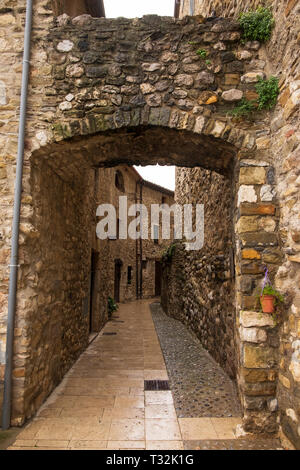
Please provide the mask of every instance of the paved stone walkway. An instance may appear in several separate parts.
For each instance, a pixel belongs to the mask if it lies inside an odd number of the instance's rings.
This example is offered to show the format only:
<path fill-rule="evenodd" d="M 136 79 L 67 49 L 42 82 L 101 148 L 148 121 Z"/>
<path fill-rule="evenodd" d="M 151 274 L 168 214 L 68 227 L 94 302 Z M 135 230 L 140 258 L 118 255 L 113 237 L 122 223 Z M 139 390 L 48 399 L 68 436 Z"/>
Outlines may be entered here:
<path fill-rule="evenodd" d="M 154 322 L 166 363 L 170 379 L 177 415 L 181 418 L 220 417 L 241 417 L 240 404 L 235 384 L 202 346 L 196 336 L 191 332 L 180 322 L 167 316 L 163 311 L 159 303 L 155 302 L 150 305 Z"/>
<path fill-rule="evenodd" d="M 234 431 L 236 426 L 240 421 L 240 417 L 228 418 L 207 417 L 201 418 L 181 418 L 177 416 L 171 391 L 144 391 L 144 380 L 168 380 L 168 375 L 160 345 L 153 322 L 148 301 L 138 301 L 129 304 L 121 305 L 114 320 L 108 323 L 100 334 L 82 355 L 69 372 L 61 384 L 53 393 L 39 411 L 38 415 L 22 430 L 9 450 L 66 450 L 87 449 L 102 450 L 107 449 L 118 450 L 129 449 L 168 450 L 216 448 L 262 448 L 259 443 L 236 440 Z M 264 442 L 266 448 L 276 448 L 276 442 L 271 446 Z"/>

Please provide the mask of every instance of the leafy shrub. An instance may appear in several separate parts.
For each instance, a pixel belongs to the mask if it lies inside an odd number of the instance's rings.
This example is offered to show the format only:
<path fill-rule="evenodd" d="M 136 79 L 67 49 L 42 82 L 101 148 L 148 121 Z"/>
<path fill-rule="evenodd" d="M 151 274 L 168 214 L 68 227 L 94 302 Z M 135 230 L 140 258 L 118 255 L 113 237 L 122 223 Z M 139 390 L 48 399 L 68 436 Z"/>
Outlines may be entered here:
<path fill-rule="evenodd" d="M 239 22 L 242 28 L 243 32 L 243 40 L 256 40 L 261 42 L 265 42 L 269 40 L 271 36 L 273 26 L 275 22 L 273 17 L 272 12 L 269 8 L 264 7 L 260 7 L 255 10 L 251 10 L 251 11 L 241 14 L 239 18 Z"/>
<path fill-rule="evenodd" d="M 256 90 L 258 94 L 258 99 L 249 101 L 244 97 L 239 103 L 229 114 L 235 117 L 240 118 L 250 116 L 255 110 L 259 111 L 265 109 L 269 110 L 273 108 L 276 104 L 279 91 L 278 79 L 272 76 L 268 79 L 264 79 L 260 78 L 256 86 Z"/>
<path fill-rule="evenodd" d="M 258 101 L 258 110 L 266 109 L 270 109 L 276 105 L 278 94 L 279 96 L 279 90 L 278 79 L 272 76 L 267 80 L 265 80 L 260 78 L 258 83 L 256 86 L 256 90 L 259 96 Z"/>
<path fill-rule="evenodd" d="M 230 112 L 231 115 L 235 117 L 242 117 L 249 116 L 256 108 L 256 102 L 253 100 L 250 101 L 245 98 L 243 98 L 235 108 L 231 111 Z"/>

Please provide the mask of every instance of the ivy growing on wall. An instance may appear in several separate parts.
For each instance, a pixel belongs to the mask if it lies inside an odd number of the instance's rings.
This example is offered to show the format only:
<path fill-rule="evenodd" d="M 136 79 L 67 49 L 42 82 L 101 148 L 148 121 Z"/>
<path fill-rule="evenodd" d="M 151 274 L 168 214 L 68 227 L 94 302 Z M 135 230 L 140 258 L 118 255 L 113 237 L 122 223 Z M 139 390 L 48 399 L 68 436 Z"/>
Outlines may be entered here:
<path fill-rule="evenodd" d="M 176 245 L 175 243 L 172 243 L 169 247 L 168 246 L 162 255 L 162 261 L 165 263 L 167 263 L 171 261 L 174 254 L 175 253 Z"/>
<path fill-rule="evenodd" d="M 269 110 L 275 106 L 277 101 L 277 98 L 279 94 L 279 87 L 278 78 L 272 76 L 267 80 L 263 80 L 265 79 L 260 78 L 256 86 L 256 90 L 258 94 L 258 110 L 267 109 Z"/>
<path fill-rule="evenodd" d="M 202 59 L 206 59 L 207 55 L 207 51 L 203 49 L 198 49 L 196 52 L 196 54 L 202 58 Z"/>
<path fill-rule="evenodd" d="M 239 103 L 230 113 L 233 116 L 238 118 L 245 117 L 250 115 L 255 111 L 256 107 L 256 101 L 252 100 L 251 101 L 246 99 L 247 98 L 243 98 Z"/>
<path fill-rule="evenodd" d="M 242 36 L 244 40 L 256 40 L 261 42 L 265 42 L 269 40 L 271 36 L 272 31 L 275 22 L 273 17 L 272 12 L 269 8 L 265 7 L 260 7 L 255 10 L 252 10 L 248 12 L 241 14 L 239 18 L 239 22 L 243 31 L 243 36 Z"/>
<path fill-rule="evenodd" d="M 255 87 L 257 92 L 258 96 L 257 100 L 248 100 L 245 98 L 242 99 L 236 107 L 232 110 L 230 114 L 238 118 L 242 117 L 246 117 L 252 115 L 255 111 L 268 110 L 272 109 L 276 104 L 279 93 L 279 87 L 278 78 L 272 76 L 268 79 L 259 78 L 258 82 Z"/>

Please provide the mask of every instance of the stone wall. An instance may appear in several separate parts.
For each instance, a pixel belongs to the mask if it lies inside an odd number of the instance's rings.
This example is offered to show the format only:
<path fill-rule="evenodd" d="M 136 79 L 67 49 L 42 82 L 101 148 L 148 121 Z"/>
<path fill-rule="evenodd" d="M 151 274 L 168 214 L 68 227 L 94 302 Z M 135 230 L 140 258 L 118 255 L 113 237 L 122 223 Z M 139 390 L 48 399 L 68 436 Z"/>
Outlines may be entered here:
<path fill-rule="evenodd" d="M 28 294 L 20 299 L 19 306 L 30 304 L 30 309 L 25 309 L 26 317 L 17 316 L 16 331 L 14 374 L 14 405 L 12 418 L 16 424 L 20 416 L 30 417 L 59 382 L 87 345 L 89 332 L 89 276 L 93 209 L 93 196 L 90 191 L 93 186 L 93 175 L 91 171 L 78 175 L 77 185 L 71 186 L 63 180 L 45 163 L 34 169 L 31 180 L 34 209 L 34 217 L 31 224 L 27 222 L 21 223 L 21 237 L 20 260 L 24 269 L 24 275 L 18 286 Z M 31 243 L 30 258 L 27 250 L 22 250 L 22 237 L 28 235 Z M 84 185 L 85 191 L 79 190 Z"/>
<path fill-rule="evenodd" d="M 0 124 L 1 128 L 0 132 L 0 183 L 1 207 L 5 209 L 1 211 L 0 222 L 0 312 L 0 406 L 2 402 L 2 386 L 4 378 L 5 351 L 6 349 L 6 321 L 8 282 L 9 270 L 8 270 L 10 250 L 9 245 L 11 229 L 13 199 L 14 173 L 11 163 L 15 159 L 18 127 L 18 119 L 19 93 L 21 78 L 20 62 L 18 58 L 23 49 L 23 34 L 22 23 L 25 14 L 18 11 L 12 16 L 11 2 L 5 1 L 1 3 L 0 26 L 0 67 L 1 71 L 0 88 L 0 102 L 1 116 Z"/>
<path fill-rule="evenodd" d="M 205 216 L 205 234 L 204 247 L 199 251 L 187 252 L 178 245 L 170 267 L 167 265 L 167 279 L 164 283 L 165 291 L 162 298 L 168 298 L 168 303 L 163 302 L 165 308 L 169 314 L 184 322 L 196 333 L 202 344 L 231 377 L 235 378 L 237 369 L 237 355 L 235 341 L 235 307 L 234 284 L 234 270 L 233 205 L 233 199 L 231 179 L 215 173 L 197 168 L 193 169 L 177 169 L 175 201 L 180 204 L 204 204 Z"/>
<path fill-rule="evenodd" d="M 0 68 L 1 72 L 0 85 L 0 195 L 1 199 L 0 230 L 0 392 L 4 377 L 5 359 L 7 302 L 10 256 L 10 243 L 13 209 L 15 170 L 15 164 L 17 149 L 17 143 L 22 63 L 22 57 L 24 38 L 24 29 L 26 1 L 22 0 L 16 2 L 9 0 L 2 0 L 0 11 Z M 45 36 L 48 26 L 49 10 L 46 12 L 47 1 L 41 1 L 35 12 L 34 29 L 39 31 L 39 39 Z M 16 340 L 19 344 L 19 350 L 26 348 L 26 341 L 25 315 L 21 313 L 18 323 L 23 326 L 16 329 Z M 17 374 L 21 374 L 19 382 L 21 390 L 24 386 L 23 368 L 27 358 L 25 353 L 21 352 L 16 359 Z M 24 222 L 30 219 L 31 211 L 31 198 L 23 196 L 23 206 Z M 20 308 L 21 312 L 30 301 L 30 290 L 27 288 L 26 295 L 20 298 Z M 24 171 L 24 186 L 30 188 L 29 178 L 30 174 L 29 168 L 25 164 Z M 39 63 L 39 54 L 35 56 L 37 67 Z M 24 392 L 20 391 L 14 392 L 18 397 Z"/>
<path fill-rule="evenodd" d="M 277 190 L 280 203 L 280 232 L 283 245 L 284 259 L 276 278 L 276 285 L 278 289 L 286 294 L 289 301 L 289 305 L 281 331 L 280 360 L 280 369 L 278 389 L 278 400 L 280 412 L 280 422 L 284 433 L 297 449 L 300 449 L 300 298 L 300 224 L 299 220 L 300 202 L 299 196 L 300 160 L 300 113 L 299 109 L 300 99 L 300 77 L 299 50 L 300 40 L 298 27 L 300 10 L 299 2 L 292 0 L 286 2 L 273 1 L 274 13 L 276 24 L 271 41 L 267 48 L 267 55 L 275 73 L 280 75 L 281 93 L 278 106 L 272 120 L 271 131 L 270 150 L 274 156 L 274 163 L 277 174 Z"/>
<path fill-rule="evenodd" d="M 214 10 L 219 17 L 228 17 L 237 16 L 240 11 L 245 11 L 251 8 L 256 8 L 263 4 L 272 4 L 272 0 L 224 0 L 194 0 L 194 15 L 203 15 L 204 17 L 208 17 L 212 15 Z M 180 12 L 179 13 L 181 18 L 186 15 L 190 15 L 190 0 L 181 0 Z"/>
<path fill-rule="evenodd" d="M 89 133 L 139 124 L 194 130 L 200 135 L 203 131 L 213 138 L 230 135 L 230 128 L 226 127 L 228 110 L 234 108 L 234 102 L 246 91 L 253 88 L 253 77 L 245 76 L 241 82 L 244 72 L 254 70 L 241 58 L 236 58 L 230 51 L 235 50 L 240 36 L 237 23 L 225 20 L 222 24 L 200 23 L 193 19 L 176 23 L 172 18 L 146 17 L 140 20 L 116 20 L 94 19 L 85 16 L 76 18 L 60 17 L 49 34 L 47 46 L 48 61 L 52 66 L 53 85 L 46 92 L 52 98 L 47 98 L 56 108 L 56 116 L 51 120 L 53 135 L 47 134 L 47 141 L 54 139 L 58 141 L 78 135 L 85 136 Z M 192 140 L 190 150 L 187 146 L 184 154 L 178 155 L 178 134 L 174 132 L 174 144 L 169 149 L 169 157 L 165 157 L 167 149 L 162 145 L 168 140 L 162 134 L 155 139 L 150 136 L 158 161 L 172 162 L 182 165 L 185 158 L 186 166 L 192 166 L 195 147 Z M 207 167 L 215 167 L 221 170 L 228 165 L 234 152 L 229 155 L 229 146 L 223 146 L 222 158 L 216 150 L 203 139 L 202 144 L 203 152 L 201 164 Z M 135 159 L 142 158 L 139 141 L 132 139 L 130 148 L 122 149 L 124 163 L 135 163 Z M 210 65 L 200 59 L 195 50 L 202 45 L 206 48 L 211 59 Z M 240 91 L 229 95 L 222 92 L 230 90 L 239 84 Z M 116 150 L 109 149 L 111 157 L 120 163 Z M 98 156 L 98 164 L 107 158 L 107 153 Z M 228 141 L 234 144 L 237 137 L 231 136 Z M 150 155 L 145 163 L 151 163 L 152 156 Z"/>
<path fill-rule="evenodd" d="M 266 66 L 269 72 L 279 77 L 281 93 L 279 98 L 279 102 L 271 117 L 269 130 L 266 134 L 265 146 L 273 157 L 273 162 L 276 172 L 275 180 L 277 196 L 280 207 L 279 229 L 281 236 L 282 250 L 284 257 L 275 279 L 276 286 L 286 297 L 286 311 L 280 331 L 281 342 L 279 363 L 280 367 L 277 396 L 280 413 L 281 428 L 284 434 L 296 448 L 300 448 L 299 418 L 300 349 L 299 334 L 300 316 L 299 266 L 300 239 L 299 234 L 300 229 L 299 218 L 299 169 L 300 165 L 299 134 L 299 95 L 300 83 L 299 48 L 300 41 L 298 23 L 300 3 L 295 0 L 271 0 L 264 3 L 272 8 L 275 21 L 275 25 L 271 39 L 262 51 L 262 55 L 266 61 Z M 262 2 L 253 0 L 243 1 L 224 0 L 220 2 L 216 0 L 212 1 L 195 0 L 195 13 L 207 16 L 215 9 L 218 16 L 238 16 L 240 12 L 259 6 Z M 271 254 L 266 253 L 264 260 L 272 265 L 273 261 L 281 259 L 274 250 Z M 180 15 L 189 14 L 188 7 L 188 0 L 181 4 L 184 8 Z M 266 195 L 263 200 L 269 201 Z M 249 297 L 247 303 L 251 301 Z M 273 406 L 277 406 L 275 401 Z"/>
<path fill-rule="evenodd" d="M 267 6 L 272 8 L 277 18 L 286 19 L 292 14 L 297 14 L 296 8 L 297 4 L 297 0 L 288 0 L 284 1 L 280 0 L 194 0 L 194 15 L 203 15 L 204 17 L 208 17 L 212 15 L 213 11 L 215 11 L 217 16 L 222 17 L 237 17 L 242 12 L 257 8 L 260 6 Z M 188 15 L 190 15 L 190 0 L 181 0 L 179 15 L 181 17 Z M 295 24 L 288 22 L 288 31 L 284 31 L 281 24 L 277 24 L 277 33 L 280 29 L 282 35 L 289 35 L 294 30 Z"/>

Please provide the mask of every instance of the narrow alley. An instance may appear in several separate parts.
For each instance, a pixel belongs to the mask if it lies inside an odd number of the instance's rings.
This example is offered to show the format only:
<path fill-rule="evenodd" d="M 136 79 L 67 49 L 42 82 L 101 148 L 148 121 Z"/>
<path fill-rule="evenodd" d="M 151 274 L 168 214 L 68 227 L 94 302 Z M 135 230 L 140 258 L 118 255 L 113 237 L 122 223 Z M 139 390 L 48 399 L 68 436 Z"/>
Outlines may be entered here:
<path fill-rule="evenodd" d="M 191 335 L 182 324 L 167 317 L 153 300 L 143 300 L 120 305 L 119 309 L 110 321 L 82 355 L 39 411 L 36 417 L 22 430 L 9 450 L 74 450 L 78 449 L 113 450 L 139 449 L 156 450 L 248 449 L 275 449 L 280 447 L 276 440 L 236 438 L 235 430 L 240 421 L 235 390 L 230 380 L 202 347 L 193 339 L 193 360 L 190 365 L 193 372 L 194 380 L 187 374 L 185 378 L 180 375 L 180 363 L 185 361 L 185 369 L 189 369 L 188 356 L 184 358 L 184 335 Z M 172 390 L 145 391 L 151 383 L 145 381 L 163 381 L 166 389 L 169 381 Z M 181 401 L 190 398 L 185 390 L 195 392 L 196 373 L 199 379 L 196 384 L 197 398 L 191 406 L 181 406 Z M 224 416 L 213 406 L 212 389 L 215 389 L 219 411 L 224 401 Z M 221 377 L 221 390 L 216 390 Z M 177 368 L 172 367 L 172 361 L 179 364 Z M 228 389 L 233 394 L 228 400 Z M 216 381 L 209 385 L 209 378 Z M 211 403 L 206 411 L 207 400 Z M 179 341 L 173 341 L 176 334 Z M 177 345 L 183 349 L 176 351 Z M 199 357 L 195 354 L 198 347 Z M 151 314 L 152 309 L 155 326 Z M 159 333 L 159 341 L 155 327 Z M 171 346 L 168 352 L 168 342 Z"/>

